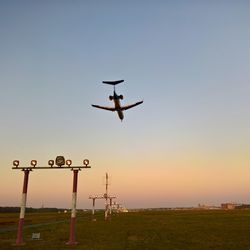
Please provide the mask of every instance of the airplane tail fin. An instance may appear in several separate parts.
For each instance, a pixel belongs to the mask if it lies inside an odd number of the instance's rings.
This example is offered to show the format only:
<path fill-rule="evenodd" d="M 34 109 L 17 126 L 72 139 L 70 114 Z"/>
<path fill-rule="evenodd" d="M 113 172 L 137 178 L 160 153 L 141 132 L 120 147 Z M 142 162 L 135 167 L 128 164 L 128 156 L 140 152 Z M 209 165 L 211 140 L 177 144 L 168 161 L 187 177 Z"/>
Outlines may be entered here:
<path fill-rule="evenodd" d="M 118 84 L 124 82 L 124 80 L 118 80 L 116 81 L 103 81 L 102 83 L 106 84 L 113 85 L 113 86 Z"/>

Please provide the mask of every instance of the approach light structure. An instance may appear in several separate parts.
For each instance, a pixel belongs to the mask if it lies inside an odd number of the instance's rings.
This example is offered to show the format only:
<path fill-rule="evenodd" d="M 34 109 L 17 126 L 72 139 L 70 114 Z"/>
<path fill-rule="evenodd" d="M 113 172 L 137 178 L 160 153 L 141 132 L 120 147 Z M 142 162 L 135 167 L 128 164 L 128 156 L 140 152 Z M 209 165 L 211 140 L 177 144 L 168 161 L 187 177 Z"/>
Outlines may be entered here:
<path fill-rule="evenodd" d="M 25 211 L 26 205 L 28 186 L 29 176 L 30 172 L 35 170 L 46 169 L 53 169 L 53 171 L 56 169 L 61 169 L 59 170 L 66 169 L 71 170 L 73 174 L 73 185 L 72 204 L 71 215 L 70 230 L 70 234 L 69 241 L 66 243 L 69 245 L 76 245 L 77 243 L 75 239 L 76 225 L 76 214 L 77 192 L 77 180 L 79 171 L 85 168 L 90 168 L 88 159 L 83 160 L 83 165 L 79 166 L 72 166 L 72 160 L 69 159 L 65 161 L 64 156 L 57 156 L 55 161 L 53 160 L 49 160 L 48 163 L 49 166 L 37 166 L 37 160 L 31 160 L 29 165 L 19 167 L 19 160 L 14 160 L 12 169 L 21 170 L 24 174 L 23 186 L 21 206 L 20 207 L 20 212 L 18 228 L 16 243 L 15 246 L 21 246 L 24 244 L 23 239 L 23 228 Z"/>

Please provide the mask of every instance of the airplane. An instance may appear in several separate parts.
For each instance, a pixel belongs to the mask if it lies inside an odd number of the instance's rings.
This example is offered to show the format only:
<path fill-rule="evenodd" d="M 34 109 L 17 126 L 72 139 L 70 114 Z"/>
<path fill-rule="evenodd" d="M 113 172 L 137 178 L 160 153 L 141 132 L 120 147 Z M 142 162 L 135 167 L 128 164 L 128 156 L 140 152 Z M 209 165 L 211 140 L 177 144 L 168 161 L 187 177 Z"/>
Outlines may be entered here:
<path fill-rule="evenodd" d="M 127 110 L 128 109 L 132 108 L 143 103 L 143 101 L 140 101 L 130 105 L 122 106 L 121 107 L 120 100 L 123 100 L 123 95 L 117 95 L 117 93 L 115 91 L 115 86 L 120 83 L 124 82 L 124 80 L 118 80 L 116 81 L 104 81 L 101 83 L 112 85 L 114 86 L 114 90 L 113 95 L 111 95 L 109 96 L 109 100 L 114 102 L 114 107 L 106 107 L 92 104 L 93 107 L 102 109 L 110 111 L 116 111 L 121 121 L 123 120 L 124 116 L 123 111 Z"/>

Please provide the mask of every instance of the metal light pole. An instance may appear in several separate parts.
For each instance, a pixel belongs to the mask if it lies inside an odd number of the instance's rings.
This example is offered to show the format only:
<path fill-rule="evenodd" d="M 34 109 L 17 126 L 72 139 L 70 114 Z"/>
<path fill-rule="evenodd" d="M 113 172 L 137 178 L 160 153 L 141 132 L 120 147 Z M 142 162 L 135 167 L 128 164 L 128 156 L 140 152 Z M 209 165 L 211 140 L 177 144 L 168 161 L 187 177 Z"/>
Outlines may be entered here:
<path fill-rule="evenodd" d="M 28 182 L 29 176 L 29 172 L 33 170 L 28 169 L 24 169 L 24 177 L 23 186 L 22 197 L 20 209 L 20 213 L 19 220 L 17 236 L 16 242 L 16 246 L 20 246 L 25 244 L 23 241 L 23 228 L 24 222 L 25 212 L 27 197 Z"/>
<path fill-rule="evenodd" d="M 93 202 L 92 206 L 93 204 L 92 211 L 92 215 L 96 214 L 95 213 L 95 202 L 96 198 L 93 198 Z"/>
<path fill-rule="evenodd" d="M 108 184 L 109 186 L 108 179 L 108 173 L 106 173 L 106 185 L 105 183 L 106 187 L 106 193 L 104 194 L 105 202 L 105 220 L 107 220 L 108 216 L 108 210 L 109 206 L 108 201 Z"/>
<path fill-rule="evenodd" d="M 78 171 L 80 170 L 73 170 L 73 185 L 72 202 L 71 218 L 70 229 L 70 234 L 69 241 L 66 243 L 69 245 L 75 245 L 77 244 L 76 239 L 75 233 L 76 217 L 76 209 L 77 193 L 77 189 Z"/>
<path fill-rule="evenodd" d="M 92 215 L 96 214 L 95 213 L 95 200 L 99 197 L 95 196 L 89 196 L 89 199 L 92 199 Z"/>
<path fill-rule="evenodd" d="M 109 206 L 109 213 L 111 216 L 112 212 L 112 200 L 116 198 L 117 197 L 111 196 L 109 196 L 110 203 Z"/>
<path fill-rule="evenodd" d="M 92 199 L 92 214 L 93 218 L 95 214 L 95 205 L 96 199 L 102 199 L 105 197 L 101 196 L 89 196 L 89 199 Z M 92 220 L 95 221 L 95 219 Z"/>

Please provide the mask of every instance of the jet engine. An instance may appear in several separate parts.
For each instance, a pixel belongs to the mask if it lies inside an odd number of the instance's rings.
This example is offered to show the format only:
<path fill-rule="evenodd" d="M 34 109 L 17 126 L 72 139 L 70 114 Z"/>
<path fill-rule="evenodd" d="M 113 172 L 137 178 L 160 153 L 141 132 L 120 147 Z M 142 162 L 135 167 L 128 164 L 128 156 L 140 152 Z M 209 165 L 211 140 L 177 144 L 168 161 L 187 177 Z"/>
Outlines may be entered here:
<path fill-rule="evenodd" d="M 109 98 L 110 102 L 111 101 L 113 100 L 113 96 L 110 95 Z"/>
<path fill-rule="evenodd" d="M 120 95 L 119 97 L 122 101 L 123 99 L 123 95 Z"/>

